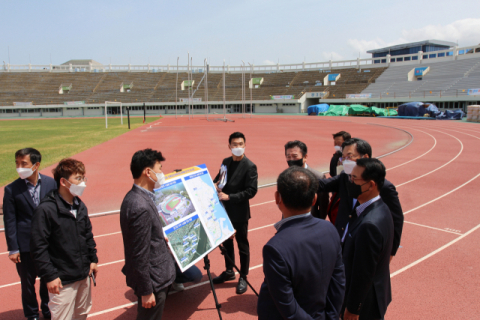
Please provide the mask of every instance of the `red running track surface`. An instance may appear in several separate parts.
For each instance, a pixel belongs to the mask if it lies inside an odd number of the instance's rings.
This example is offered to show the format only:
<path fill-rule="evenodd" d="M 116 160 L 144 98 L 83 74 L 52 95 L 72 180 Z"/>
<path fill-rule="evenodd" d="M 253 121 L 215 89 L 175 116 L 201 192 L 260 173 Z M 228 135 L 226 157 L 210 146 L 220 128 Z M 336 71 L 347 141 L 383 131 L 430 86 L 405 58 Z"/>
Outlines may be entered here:
<path fill-rule="evenodd" d="M 149 147 L 161 150 L 167 159 L 164 165 L 164 173 L 206 162 L 213 176 L 223 158 L 229 156 L 228 135 L 236 130 L 244 132 L 247 139 L 246 155 L 257 164 L 260 184 L 274 182 L 277 176 L 286 166 L 283 146 L 287 140 L 303 140 L 309 148 L 308 164 L 326 172 L 333 150 L 332 133 L 345 130 L 372 143 L 374 156 L 386 154 L 408 144 L 406 148 L 382 158 L 387 168 L 387 178 L 396 185 L 405 215 L 405 222 L 401 246 L 391 265 L 393 300 L 386 315 L 387 319 L 444 319 L 477 318 L 480 308 L 478 301 L 480 294 L 479 249 L 476 241 L 480 240 L 480 212 L 475 203 L 480 185 L 480 167 L 477 160 L 480 147 L 480 125 L 452 122 L 359 118 L 272 116 L 255 116 L 251 119 L 243 119 L 237 116 L 234 123 L 208 122 L 200 117 L 192 119 L 167 117 L 137 129 L 75 156 L 86 163 L 89 185 L 83 198 L 92 213 L 118 210 L 123 197 L 132 184 L 128 165 L 135 150 Z M 93 296 L 93 306 L 90 316 L 100 319 L 134 319 L 136 314 L 135 298 L 120 271 L 123 264 L 123 249 L 118 214 L 92 218 L 93 229 L 99 253 L 99 274 Z M 260 189 L 252 202 L 252 217 L 250 221 L 251 267 L 249 280 L 258 291 L 263 280 L 261 249 L 274 234 L 273 224 L 281 218 L 273 202 L 274 187 Z M 187 285 L 186 291 L 168 296 L 164 319 L 218 319 L 212 294 L 205 275 L 199 285 Z M 19 279 L 14 266 L 7 257 L 4 237 L 0 241 L 0 264 L 2 271 L 0 278 L 0 319 L 22 319 Z M 235 295 L 236 281 L 217 286 L 217 293 L 224 319 L 256 319 L 256 297 L 250 289 L 243 295 Z M 217 249 L 209 255 L 213 276 L 223 271 L 224 263 Z M 42 170 L 48 174 L 51 168 Z"/>

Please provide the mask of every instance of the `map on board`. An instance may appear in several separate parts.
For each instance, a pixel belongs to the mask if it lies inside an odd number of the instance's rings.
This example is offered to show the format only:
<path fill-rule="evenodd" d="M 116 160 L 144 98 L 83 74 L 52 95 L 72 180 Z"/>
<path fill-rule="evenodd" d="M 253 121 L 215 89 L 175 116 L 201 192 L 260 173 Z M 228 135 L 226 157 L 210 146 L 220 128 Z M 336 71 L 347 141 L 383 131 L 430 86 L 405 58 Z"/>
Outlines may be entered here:
<path fill-rule="evenodd" d="M 168 244 L 174 254 L 176 261 L 182 272 L 189 268 L 234 234 L 234 229 L 226 211 L 218 198 L 215 186 L 205 165 L 199 165 L 175 173 L 167 174 L 165 182 L 160 188 L 154 190 L 155 196 L 155 203 L 164 228 L 164 232 L 169 240 Z"/>

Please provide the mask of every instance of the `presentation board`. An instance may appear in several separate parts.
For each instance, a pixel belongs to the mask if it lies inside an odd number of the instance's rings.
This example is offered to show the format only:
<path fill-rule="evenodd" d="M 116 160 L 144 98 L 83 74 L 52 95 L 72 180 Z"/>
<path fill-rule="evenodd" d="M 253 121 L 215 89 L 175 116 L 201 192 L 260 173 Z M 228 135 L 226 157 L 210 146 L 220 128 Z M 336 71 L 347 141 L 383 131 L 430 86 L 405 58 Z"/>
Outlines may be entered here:
<path fill-rule="evenodd" d="M 203 164 L 165 175 L 165 183 L 159 188 L 154 190 L 155 196 L 155 204 L 162 223 L 165 236 L 168 237 L 168 244 L 181 271 L 185 271 L 234 234 L 234 228 L 225 210 L 218 197 L 217 192 L 207 168 L 205 164 Z"/>

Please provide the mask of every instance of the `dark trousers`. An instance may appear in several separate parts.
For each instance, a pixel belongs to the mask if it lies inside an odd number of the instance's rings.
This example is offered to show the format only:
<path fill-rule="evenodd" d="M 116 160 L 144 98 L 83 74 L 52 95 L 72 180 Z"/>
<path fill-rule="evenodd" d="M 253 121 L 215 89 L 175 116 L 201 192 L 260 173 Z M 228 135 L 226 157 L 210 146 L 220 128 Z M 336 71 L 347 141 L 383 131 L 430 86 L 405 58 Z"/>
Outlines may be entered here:
<path fill-rule="evenodd" d="M 240 260 L 240 270 L 244 275 L 248 275 L 249 271 L 250 256 L 249 252 L 248 231 L 248 221 L 244 222 L 231 222 L 236 232 L 235 238 L 237 242 L 239 252 Z M 235 264 L 235 256 L 233 239 L 227 239 L 223 244 L 226 250 L 228 255 Z M 234 266 L 225 257 L 225 264 L 227 270 L 233 270 Z"/>
<path fill-rule="evenodd" d="M 156 292 L 154 292 L 156 303 L 154 307 L 146 309 L 142 305 L 142 300 L 141 296 L 138 296 L 138 303 L 137 320 L 160 320 L 162 317 L 165 304 L 167 291 L 168 287 Z"/>
<path fill-rule="evenodd" d="M 190 282 L 199 282 L 202 278 L 202 274 L 200 270 L 194 265 L 182 273 L 180 269 L 176 263 L 175 262 L 176 272 L 176 277 L 174 282 L 177 283 L 182 283 L 182 284 Z"/>
<path fill-rule="evenodd" d="M 35 288 L 35 283 L 37 275 L 33 260 L 29 252 L 21 252 L 20 255 L 21 262 L 16 264 L 17 271 L 21 280 L 22 303 L 25 317 L 30 319 L 31 318 L 39 318 L 39 308 Z M 49 297 L 47 287 L 45 281 L 41 278 L 40 283 L 41 311 L 45 315 L 51 315 L 48 307 Z"/>

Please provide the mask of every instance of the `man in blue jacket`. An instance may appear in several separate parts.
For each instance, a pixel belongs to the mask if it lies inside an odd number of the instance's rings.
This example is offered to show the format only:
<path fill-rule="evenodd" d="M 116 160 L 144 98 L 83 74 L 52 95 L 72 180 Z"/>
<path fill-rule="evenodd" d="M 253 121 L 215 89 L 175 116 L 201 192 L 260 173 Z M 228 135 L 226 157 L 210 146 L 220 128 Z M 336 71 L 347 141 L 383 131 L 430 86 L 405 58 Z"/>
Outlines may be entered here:
<path fill-rule="evenodd" d="M 282 214 L 283 219 L 275 224 L 277 231 L 276 235 L 263 247 L 263 267 L 265 278 L 260 290 L 257 308 L 259 319 L 333 319 L 338 320 L 345 292 L 345 276 L 340 239 L 335 228 L 330 222 L 314 218 L 310 212 L 311 208 L 316 202 L 318 183 L 317 179 L 310 171 L 297 166 L 293 166 L 280 174 L 277 180 L 277 190 L 275 194 L 275 201 Z"/>
<path fill-rule="evenodd" d="M 28 319 L 39 319 L 39 308 L 35 288 L 35 284 L 37 272 L 30 254 L 30 248 L 31 226 L 33 214 L 42 199 L 52 190 L 57 188 L 54 179 L 39 173 L 41 161 L 41 155 L 38 150 L 31 148 L 27 148 L 16 151 L 15 156 L 16 170 L 19 175 L 19 179 L 6 186 L 3 202 L 5 233 L 6 240 L 9 252 L 9 259 L 16 264 L 17 271 L 21 280 L 22 302 L 25 317 Z M 40 285 L 41 308 L 44 318 L 50 319 L 51 315 L 48 306 L 49 298 L 46 283 L 42 277 Z"/>

